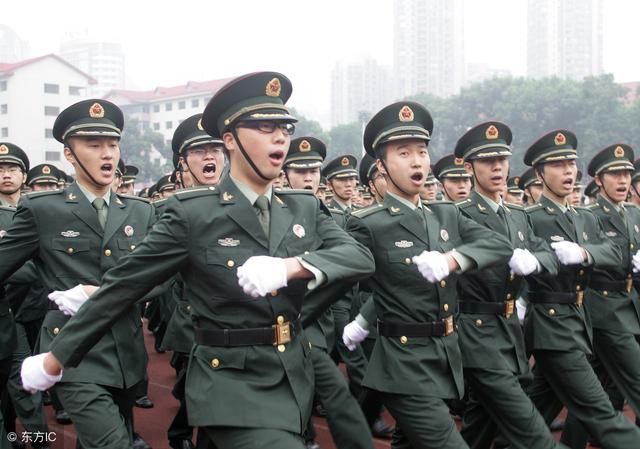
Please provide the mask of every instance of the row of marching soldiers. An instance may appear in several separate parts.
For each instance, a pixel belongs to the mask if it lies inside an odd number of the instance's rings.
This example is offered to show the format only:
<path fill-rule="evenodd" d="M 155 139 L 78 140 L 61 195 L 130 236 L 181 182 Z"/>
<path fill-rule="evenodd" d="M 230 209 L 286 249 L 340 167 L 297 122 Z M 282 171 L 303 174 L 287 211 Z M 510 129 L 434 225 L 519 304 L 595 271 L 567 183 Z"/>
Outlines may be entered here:
<path fill-rule="evenodd" d="M 82 448 L 124 448 L 133 446 L 132 408 L 145 380 L 146 357 L 141 332 L 139 303 L 170 294 L 175 304 L 158 348 L 174 350 L 172 364 L 179 374 L 174 392 L 182 404 L 171 425 L 185 433 L 169 434 L 171 447 L 193 448 L 191 427 L 200 427 L 198 446 L 223 448 L 298 447 L 313 445 L 310 414 L 314 398 L 322 407 L 337 448 L 373 448 L 372 430 L 389 432 L 381 414 L 384 406 L 396 421 L 391 447 L 484 448 L 585 448 L 589 437 L 607 449 L 640 447 L 640 429 L 619 411 L 625 401 L 640 414 L 640 312 L 634 274 L 640 270 L 640 209 L 626 201 L 635 171 L 631 146 L 614 143 L 596 154 L 587 167 L 601 192 L 587 208 L 570 204 L 577 176 L 578 143 L 575 134 L 562 128 L 545 134 L 525 151 L 524 163 L 532 169 L 522 186 L 532 200 L 529 208 L 505 202 L 512 138 L 510 127 L 496 120 L 475 125 L 458 140 L 450 163 L 433 166 L 447 200 L 422 200 L 431 188 L 428 144 L 435 126 L 426 107 L 410 100 L 391 104 L 375 114 L 365 128 L 363 162 L 345 154 L 325 164 L 326 147 L 312 136 L 293 137 L 296 120 L 285 106 L 293 88 L 288 78 L 276 72 L 259 72 L 234 79 L 214 95 L 202 114 L 183 120 L 172 141 L 179 192 L 154 202 L 112 192 L 123 125 L 122 111 L 102 99 L 70 105 L 57 119 L 53 130 L 76 174 L 75 182 L 64 189 L 27 194 L 0 227 L 0 280 L 5 283 L 39 279 L 49 299 L 35 355 L 24 359 L 19 377 L 25 392 L 53 389 L 74 424 Z M 16 161 L 17 145 L 0 143 L 1 175 L 23 175 L 27 168 Z M 358 174 L 376 202 L 361 209 L 352 207 Z M 569 412 L 560 444 L 555 442 L 547 426 L 565 406 Z M 15 322 L 7 306 L 0 334 L 15 342 Z M 449 414 L 449 403 L 465 399 L 460 432 Z M 316 198 L 322 173 L 334 196 L 326 206 Z M 448 178 L 468 184 L 465 198 L 455 198 Z M 272 187 L 283 171 L 289 189 Z M 346 363 L 348 383 L 336 367 L 336 359 Z M 169 182 L 156 185 L 161 197 L 172 189 Z M 606 391 L 619 392 L 615 405 Z"/>

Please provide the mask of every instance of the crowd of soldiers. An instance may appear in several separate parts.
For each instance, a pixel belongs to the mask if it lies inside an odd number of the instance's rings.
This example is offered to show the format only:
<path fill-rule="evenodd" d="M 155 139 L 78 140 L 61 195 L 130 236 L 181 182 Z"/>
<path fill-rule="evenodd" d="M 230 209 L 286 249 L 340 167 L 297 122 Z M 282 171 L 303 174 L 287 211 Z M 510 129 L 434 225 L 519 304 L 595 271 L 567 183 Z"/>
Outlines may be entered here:
<path fill-rule="evenodd" d="M 60 113 L 52 129 L 75 173 L 75 180 L 48 163 L 31 168 L 25 152 L 12 142 L 0 142 L 0 322 L 0 380 L 4 425 L 0 427 L 0 448 L 12 448 L 4 432 L 15 429 L 16 416 L 27 431 L 47 433 L 42 404 L 46 397 L 56 408 L 56 420 L 75 425 L 79 448 L 149 448 L 135 430 L 133 406 L 149 407 L 147 364 L 141 317 L 146 317 L 158 352 L 171 351 L 177 381 L 172 392 L 180 405 L 166 433 L 171 448 L 317 448 L 311 413 L 324 416 L 337 448 L 374 448 L 373 436 L 391 438 L 392 448 L 585 448 L 589 441 L 608 449 L 640 448 L 640 428 L 621 413 L 626 403 L 640 417 L 640 273 L 640 167 L 630 146 L 619 142 L 602 149 L 587 164 L 592 182 L 585 188 L 578 168 L 578 140 L 569 129 L 546 132 L 521 155 L 513 154 L 511 128 L 497 120 L 476 124 L 460 137 L 452 153 L 431 164 L 428 147 L 435 126 L 429 111 L 419 103 L 402 100 L 375 113 L 364 130 L 362 160 L 345 153 L 327 162 L 326 144 L 312 136 L 293 137 L 296 120 L 285 106 L 293 87 L 284 74 L 262 71 L 234 79 L 215 94 L 203 112 L 183 120 L 172 139 L 174 172 L 134 195 L 137 168 L 123 163 L 118 142 L 125 122 L 120 108 L 100 98 L 76 103 Z M 548 428 L 564 407 L 568 412 L 560 442 L 556 442 Z M 521 176 L 508 176 L 511 157 L 522 156 L 529 169 Z M 48 442 L 31 441 L 31 448 L 49 448 Z M 383 419 L 384 409 L 394 418 L 395 428 Z M 452 415 L 461 416 L 460 432 Z M 337 367 L 344 361 L 346 377 Z"/>

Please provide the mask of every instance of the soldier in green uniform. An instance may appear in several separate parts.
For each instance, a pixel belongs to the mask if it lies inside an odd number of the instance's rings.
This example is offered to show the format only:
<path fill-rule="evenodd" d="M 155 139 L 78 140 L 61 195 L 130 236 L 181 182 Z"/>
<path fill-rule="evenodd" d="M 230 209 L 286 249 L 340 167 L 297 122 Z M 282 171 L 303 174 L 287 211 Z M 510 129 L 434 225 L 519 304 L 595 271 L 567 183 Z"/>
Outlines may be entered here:
<path fill-rule="evenodd" d="M 7 142 L 0 145 L 0 206 L 10 207 L 15 208 L 20 200 L 21 190 L 26 181 L 27 173 L 29 169 L 28 157 L 24 151 L 16 145 Z"/>
<path fill-rule="evenodd" d="M 338 447 L 351 448 L 372 448 L 373 444 L 368 425 L 357 402 L 351 393 L 342 374 L 329 354 L 333 350 L 335 343 L 335 333 L 332 309 L 328 309 L 318 318 L 307 323 L 306 318 L 307 309 L 303 305 L 302 320 L 305 333 L 311 344 L 311 357 L 314 369 L 316 398 L 326 412 L 326 417 L 332 436 Z M 292 139 L 284 166 L 288 185 L 293 189 L 316 191 L 320 181 L 320 170 L 326 154 L 326 147 L 320 140 L 309 136 Z M 312 433 L 307 440 L 307 447 L 313 447 Z"/>
<path fill-rule="evenodd" d="M 518 186 L 524 191 L 525 199 L 525 203 L 527 206 L 531 206 L 537 203 L 542 193 L 542 182 L 539 180 L 534 171 L 533 168 L 529 168 L 521 175 L 519 179 Z"/>
<path fill-rule="evenodd" d="M 380 203 L 383 201 L 386 190 L 386 181 L 378 169 L 374 159 L 370 155 L 365 154 L 359 164 L 359 174 L 361 183 L 367 187 L 372 195 L 375 203 Z"/>
<path fill-rule="evenodd" d="M 432 171 L 430 171 L 420 193 L 420 196 L 423 201 L 433 201 L 437 200 L 438 190 L 438 181 L 433 174 Z"/>
<path fill-rule="evenodd" d="M 640 416 L 640 346 L 637 339 L 640 334 L 640 306 L 637 292 L 633 284 L 633 274 L 640 271 L 640 209 L 626 202 L 634 169 L 632 148 L 624 144 L 615 144 L 607 147 L 595 155 L 589 163 L 588 171 L 600 189 L 596 202 L 588 207 L 598 218 L 607 237 L 621 250 L 623 260 L 621 264 L 609 269 L 594 269 L 586 295 L 585 306 L 590 314 L 593 330 L 593 348 L 597 363 L 593 366 L 601 379 L 611 380 L 614 386 L 622 395 L 615 409 L 621 409 L 625 397 L 637 416 Z M 564 432 L 571 437 L 572 447 L 585 447 L 588 438 L 584 429 L 571 429 L 577 421 L 569 419 Z"/>
<path fill-rule="evenodd" d="M 117 193 L 128 195 L 133 195 L 135 190 L 135 184 L 136 178 L 139 172 L 138 168 L 132 165 L 125 165 L 121 183 Z"/>
<path fill-rule="evenodd" d="M 599 191 L 599 187 L 595 182 L 594 180 L 593 180 L 589 182 L 585 188 L 584 193 L 585 197 L 589 199 L 589 204 L 591 204 L 595 202 L 597 198 Z"/>
<path fill-rule="evenodd" d="M 524 204 L 524 191 L 519 186 L 520 177 L 511 177 L 507 179 L 506 187 L 506 191 L 505 195 L 504 200 L 507 203 L 513 204 L 521 206 Z"/>
<path fill-rule="evenodd" d="M 554 250 L 560 263 L 558 275 L 553 276 L 547 273 L 534 273 L 527 278 L 529 289 L 529 306 L 525 320 L 525 340 L 535 358 L 534 379 L 529 395 L 549 424 L 557 415 L 563 404 L 569 409 L 569 413 L 581 422 L 592 436 L 608 449 L 626 449 L 640 446 L 640 431 L 625 417 L 613 408 L 587 358 L 592 352 L 592 331 L 590 318 L 583 304 L 584 294 L 594 269 L 609 271 L 623 268 L 620 248 L 607 238 L 596 216 L 586 208 L 574 208 L 567 203 L 567 198 L 572 191 L 576 176 L 577 138 L 571 131 L 557 130 L 546 134 L 528 148 L 524 160 L 525 164 L 532 167 L 543 184 L 543 193 L 538 204 L 527 209 L 535 234 L 549 243 Z"/>
<path fill-rule="evenodd" d="M 473 126 L 458 141 L 455 148 L 455 156 L 464 160 L 464 167 L 473 177 L 474 188 L 469 198 L 457 204 L 463 214 L 480 224 L 509 238 L 514 252 L 508 263 L 466 273 L 459 281 L 459 304 L 458 331 L 464 372 L 471 400 L 463 416 L 462 435 L 472 449 L 490 449 L 497 429 L 507 438 L 511 448 L 547 449 L 557 446 L 544 420 L 523 390 L 523 383 L 530 382 L 531 375 L 521 326 L 516 313 L 515 300 L 520 290 L 523 277 L 533 273 L 546 273 L 553 277 L 557 272 L 557 260 L 548 244 L 534 235 L 524 209 L 514 204 L 506 204 L 501 197 L 505 178 L 509 170 L 512 135 L 510 128 L 503 123 L 492 121 Z"/>
<path fill-rule="evenodd" d="M 387 408 L 394 417 L 412 447 L 464 448 L 468 447 L 456 429 L 443 400 L 462 397 L 463 391 L 462 365 L 454 319 L 457 302 L 456 284 L 457 272 L 506 262 L 512 253 L 509 242 L 505 238 L 461 215 L 460 211 L 452 203 L 422 203 L 418 195 L 429 171 L 428 141 L 431 137 L 433 122 L 428 111 L 418 103 L 407 101 L 389 105 L 376 114 L 365 127 L 364 146 L 368 154 L 377 159 L 378 168 L 387 180 L 387 191 L 383 203 L 355 212 L 346 223 L 348 231 L 372 250 L 376 263 L 376 274 L 371 278 L 379 333 L 364 380 L 364 385 L 381 393 Z"/>
<path fill-rule="evenodd" d="M 464 200 L 469 196 L 472 185 L 472 178 L 470 174 L 465 171 L 462 158 L 457 158 L 454 154 L 448 154 L 439 159 L 433 167 L 433 173 L 435 177 L 441 184 L 445 200 L 455 202 Z"/>
<path fill-rule="evenodd" d="M 65 146 L 65 157 L 76 168 L 77 182 L 63 190 L 30 193 L 21 201 L 12 224 L 0 244 L 0 280 L 4 281 L 28 260 L 33 259 L 47 291 L 71 289 L 80 284 L 99 284 L 102 275 L 121 257 L 133 251 L 154 221 L 153 210 L 143 199 L 118 196 L 110 191 L 119 157 L 119 140 L 124 117 L 118 107 L 104 100 L 86 100 L 70 106 L 58 116 L 54 125 L 54 137 Z M 126 448 L 132 445 L 130 426 L 135 387 L 144 377 L 147 360 L 139 316 L 132 305 L 109 329 L 80 365 L 55 378 L 62 381 L 55 387 L 61 401 L 73 420 L 81 445 L 86 448 Z M 51 343 L 84 299 L 79 288 L 75 288 L 76 294 L 49 302 L 50 308 L 43 323 L 40 336 L 40 351 L 47 351 Z M 35 389 L 23 376 L 23 387 L 29 391 Z M 40 361 L 44 353 L 34 357 Z M 91 333 L 91 324 L 85 328 Z"/>
<path fill-rule="evenodd" d="M 308 344 L 298 318 L 303 301 L 310 301 L 316 287 L 337 282 L 352 282 L 373 273 L 373 260 L 369 251 L 346 234 L 322 209 L 314 195 L 295 191 L 273 192 L 270 182 L 279 175 L 287 152 L 295 118 L 290 115 L 285 104 L 291 93 L 291 83 L 284 75 L 273 72 L 258 72 L 234 79 L 216 93 L 205 109 L 202 122 L 204 129 L 212 135 L 221 135 L 230 156 L 230 173 L 219 185 L 187 190 L 171 198 L 160 221 L 130 256 L 104 276 L 101 287 L 56 338 L 44 360 L 33 360 L 45 374 L 32 376 L 38 382 L 61 371 L 61 366 L 71 367 L 78 364 L 90 349 L 123 313 L 157 284 L 180 272 L 188 289 L 195 329 L 195 340 L 186 381 L 186 394 L 190 424 L 203 427 L 218 448 L 303 448 L 301 435 L 309 416 L 313 392 L 313 377 Z"/>

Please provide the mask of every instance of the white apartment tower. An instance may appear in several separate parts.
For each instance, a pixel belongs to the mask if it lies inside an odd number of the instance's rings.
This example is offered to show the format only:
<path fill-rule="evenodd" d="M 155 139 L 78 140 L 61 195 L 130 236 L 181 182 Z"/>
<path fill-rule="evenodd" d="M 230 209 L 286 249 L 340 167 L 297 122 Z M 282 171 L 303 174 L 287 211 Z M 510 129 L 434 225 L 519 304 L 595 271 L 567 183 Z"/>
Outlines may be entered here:
<path fill-rule="evenodd" d="M 397 94 L 400 98 L 415 94 L 426 93 L 444 97 L 458 93 L 463 82 L 464 68 L 463 0 L 395 0 L 394 7 L 394 77 L 397 83 Z"/>
<path fill-rule="evenodd" d="M 579 80 L 589 76 L 596 76 L 603 73 L 603 10 L 602 0 L 528 0 L 527 7 L 527 75 L 532 78 L 539 78 L 555 76 L 565 79 Z"/>

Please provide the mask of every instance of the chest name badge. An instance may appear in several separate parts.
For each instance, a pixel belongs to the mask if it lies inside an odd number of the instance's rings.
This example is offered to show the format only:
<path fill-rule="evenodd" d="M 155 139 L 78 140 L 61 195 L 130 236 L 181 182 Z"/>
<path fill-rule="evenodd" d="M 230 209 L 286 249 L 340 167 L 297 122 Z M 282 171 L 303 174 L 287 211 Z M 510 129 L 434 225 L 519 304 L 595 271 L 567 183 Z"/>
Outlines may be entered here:
<path fill-rule="evenodd" d="M 413 242 L 405 240 L 401 240 L 394 243 L 396 247 L 401 248 L 409 248 L 413 246 L 414 244 Z"/>
<path fill-rule="evenodd" d="M 80 232 L 71 230 L 67 230 L 60 233 L 63 237 L 68 238 L 74 238 L 79 236 L 80 234 Z"/>
<path fill-rule="evenodd" d="M 440 231 L 440 235 L 443 241 L 448 241 L 449 239 L 449 235 L 447 230 L 445 229 L 443 229 Z"/>
<path fill-rule="evenodd" d="M 608 231 L 604 234 L 606 234 L 606 236 L 611 237 L 615 237 L 617 234 L 617 232 L 613 231 Z"/>
<path fill-rule="evenodd" d="M 240 241 L 236 239 L 230 238 L 225 238 L 223 239 L 218 239 L 217 243 L 221 246 L 226 247 L 235 247 L 239 245 Z"/>
<path fill-rule="evenodd" d="M 552 235 L 550 238 L 550 240 L 555 242 L 564 241 L 564 237 L 563 237 L 559 235 Z"/>
<path fill-rule="evenodd" d="M 303 226 L 299 224 L 294 224 L 292 229 L 294 234 L 299 238 L 303 238 L 306 234 L 306 232 Z"/>

